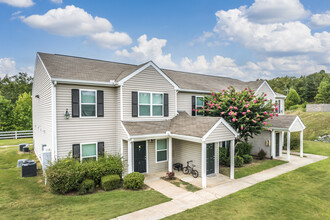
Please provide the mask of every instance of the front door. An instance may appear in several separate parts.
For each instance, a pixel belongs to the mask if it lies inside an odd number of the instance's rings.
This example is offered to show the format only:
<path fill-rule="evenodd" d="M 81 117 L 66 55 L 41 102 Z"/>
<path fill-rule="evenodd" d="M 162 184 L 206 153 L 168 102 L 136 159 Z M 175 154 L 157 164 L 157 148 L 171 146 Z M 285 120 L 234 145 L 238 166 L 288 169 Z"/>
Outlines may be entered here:
<path fill-rule="evenodd" d="M 206 149 L 207 147 L 207 156 L 206 154 L 207 160 L 207 176 L 208 174 L 212 174 L 216 171 L 214 169 L 215 167 L 215 147 L 214 143 L 210 143 L 212 144 L 207 144 Z"/>
<path fill-rule="evenodd" d="M 146 141 L 142 141 L 140 142 L 134 142 L 134 172 L 146 173 Z"/>
<path fill-rule="evenodd" d="M 280 146 L 280 142 L 279 144 L 280 140 L 280 136 L 279 133 L 276 133 L 276 156 L 279 156 Z"/>

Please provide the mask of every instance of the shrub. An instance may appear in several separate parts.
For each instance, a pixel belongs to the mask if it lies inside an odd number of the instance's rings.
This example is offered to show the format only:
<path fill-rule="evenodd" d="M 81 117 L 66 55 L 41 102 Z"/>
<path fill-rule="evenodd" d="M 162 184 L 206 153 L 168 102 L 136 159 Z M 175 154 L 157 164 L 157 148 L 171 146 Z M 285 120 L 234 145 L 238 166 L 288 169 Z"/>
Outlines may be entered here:
<path fill-rule="evenodd" d="M 258 152 L 257 156 L 259 160 L 263 160 L 265 158 L 266 154 L 266 152 L 262 149 Z"/>
<path fill-rule="evenodd" d="M 101 178 L 101 186 L 103 190 L 107 191 L 112 190 L 118 188 L 119 188 L 121 179 L 120 178 L 117 174 L 113 174 L 115 175 L 108 175 Z"/>
<path fill-rule="evenodd" d="M 94 181 L 90 179 L 87 179 L 83 181 L 80 186 L 79 190 L 79 194 L 81 195 L 89 193 L 93 193 L 95 189 L 95 185 Z"/>
<path fill-rule="evenodd" d="M 123 185 L 125 189 L 132 189 L 134 190 L 142 188 L 144 181 L 144 175 L 140 173 L 136 172 L 132 172 L 134 173 L 127 174 L 124 178 L 123 183 Z"/>
<path fill-rule="evenodd" d="M 49 186 L 52 193 L 63 194 L 79 190 L 81 184 L 85 179 L 89 179 L 93 180 L 96 186 L 100 185 L 101 179 L 104 176 L 108 175 L 115 174 L 121 177 L 123 170 L 123 164 L 120 156 L 114 155 L 109 155 L 104 157 L 100 157 L 97 161 L 88 161 L 81 163 L 75 159 L 70 157 L 63 159 L 58 160 L 54 163 L 50 165 L 46 171 L 47 182 Z"/>
<path fill-rule="evenodd" d="M 244 159 L 240 156 L 239 155 L 235 155 L 235 167 L 242 167 L 244 163 Z"/>
<path fill-rule="evenodd" d="M 46 171 L 47 184 L 48 184 L 52 193 L 61 194 L 63 194 L 78 190 L 80 184 L 84 179 L 80 163 L 76 160 L 72 158 L 64 158 L 66 159 L 61 159 L 50 165 Z"/>
<path fill-rule="evenodd" d="M 221 147 L 219 150 L 219 164 L 222 165 L 227 165 L 228 160 L 229 156 L 228 155 L 228 151 L 225 147 Z"/>
<path fill-rule="evenodd" d="M 83 172 L 84 178 L 87 179 L 93 179 L 96 185 L 100 185 L 101 181 L 101 178 L 104 176 L 115 174 L 121 177 L 122 176 L 123 168 L 123 164 L 120 156 L 115 155 L 107 155 L 109 156 L 99 158 L 98 161 L 92 161 L 92 160 L 84 162 L 81 164 Z"/>
<path fill-rule="evenodd" d="M 244 163 L 247 163 L 248 164 L 252 162 L 253 161 L 253 157 L 250 155 L 246 154 L 242 156 L 242 157 L 244 161 Z"/>
<path fill-rule="evenodd" d="M 241 142 L 237 143 L 237 144 L 235 148 L 235 151 L 238 155 L 242 157 L 242 156 L 248 154 L 246 155 L 250 155 L 251 153 L 251 151 L 253 147 L 251 144 L 244 142 Z"/>

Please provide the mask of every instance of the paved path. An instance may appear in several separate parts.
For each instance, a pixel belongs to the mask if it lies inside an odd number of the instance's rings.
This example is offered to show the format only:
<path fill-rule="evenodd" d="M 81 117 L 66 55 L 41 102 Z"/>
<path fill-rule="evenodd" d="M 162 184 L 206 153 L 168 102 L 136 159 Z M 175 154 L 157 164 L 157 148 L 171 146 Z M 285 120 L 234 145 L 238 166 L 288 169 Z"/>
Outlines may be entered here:
<path fill-rule="evenodd" d="M 146 184 L 158 191 L 171 198 L 171 201 L 144 209 L 115 218 L 115 219 L 119 220 L 132 219 L 136 220 L 140 219 L 149 220 L 159 219 L 182 212 L 188 209 L 190 209 L 236 192 L 251 186 L 255 184 L 275 177 L 312 163 L 314 163 L 327 158 L 326 156 L 322 156 L 309 154 L 304 154 L 305 158 L 301 158 L 291 155 L 291 162 L 277 166 L 249 176 L 223 183 L 219 185 L 201 190 L 194 193 L 184 191 L 184 190 L 169 183 L 163 180 L 156 180 L 147 182 Z"/>

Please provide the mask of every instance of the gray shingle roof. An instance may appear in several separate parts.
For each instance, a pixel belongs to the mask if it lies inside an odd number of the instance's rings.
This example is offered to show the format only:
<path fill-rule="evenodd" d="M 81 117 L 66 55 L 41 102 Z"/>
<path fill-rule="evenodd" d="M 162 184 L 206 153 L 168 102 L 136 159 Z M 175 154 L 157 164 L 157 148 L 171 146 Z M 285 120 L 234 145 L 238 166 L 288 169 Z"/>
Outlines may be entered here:
<path fill-rule="evenodd" d="M 120 63 L 86 58 L 55 54 L 51 54 L 38 52 L 39 55 L 47 69 L 51 77 L 54 78 L 74 80 L 94 81 L 101 82 L 108 82 L 111 80 L 119 81 L 144 65 L 145 64 L 137 65 Z M 244 82 L 240 80 L 224 77 L 200 74 L 164 69 L 161 70 L 175 83 L 182 89 L 200 90 L 207 91 L 215 91 L 229 87 L 227 86 L 232 86 L 239 90 L 249 87 L 255 91 L 263 82 L 262 80 L 256 81 Z"/>
<path fill-rule="evenodd" d="M 270 127 L 280 128 L 287 129 L 290 127 L 296 118 L 297 117 L 299 117 L 296 115 L 280 115 L 277 117 L 273 117 L 273 119 L 270 118 L 266 121 L 269 123 Z"/>
<path fill-rule="evenodd" d="M 167 130 L 174 134 L 190 136 L 202 138 L 220 119 L 219 117 L 196 117 L 190 116 L 185 112 L 180 112 L 177 116 L 170 120 L 158 121 L 129 122 L 125 121 L 123 123 L 128 133 L 132 136 L 140 135 L 159 134 L 165 134 Z"/>

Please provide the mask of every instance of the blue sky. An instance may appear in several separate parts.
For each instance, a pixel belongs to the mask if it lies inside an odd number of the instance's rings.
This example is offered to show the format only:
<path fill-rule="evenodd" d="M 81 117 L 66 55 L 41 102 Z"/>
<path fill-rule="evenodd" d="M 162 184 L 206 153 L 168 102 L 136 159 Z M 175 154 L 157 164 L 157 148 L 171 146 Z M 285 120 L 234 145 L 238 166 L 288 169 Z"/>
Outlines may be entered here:
<path fill-rule="evenodd" d="M 109 1 L 31 0 L 0 0 L 0 77 L 6 74 L 14 74 L 21 70 L 33 74 L 36 51 L 70 55 L 138 64 L 152 59 L 160 67 L 215 75 L 228 76 L 245 80 L 253 80 L 257 78 L 270 78 L 283 75 L 298 76 L 330 68 L 330 3 L 326 0 L 301 1 L 297 0 L 211 1 L 146 1 L 142 0 L 130 1 Z"/>

